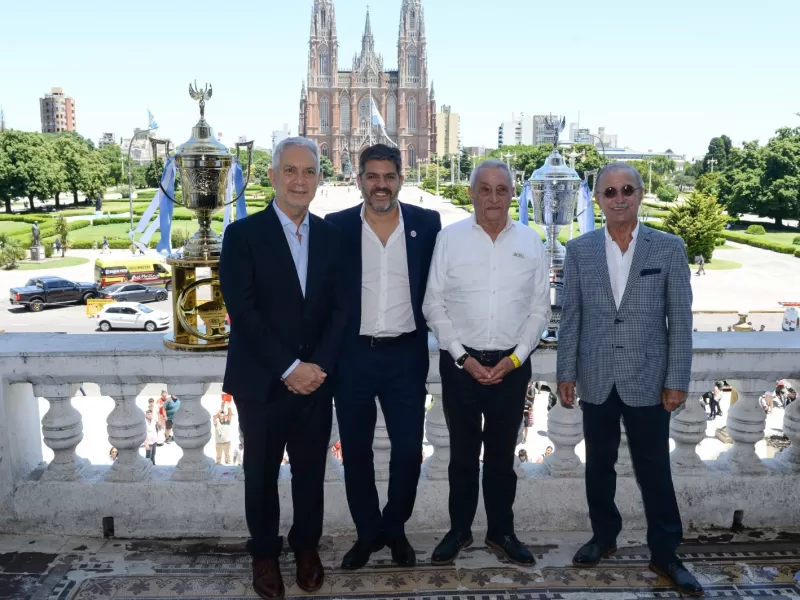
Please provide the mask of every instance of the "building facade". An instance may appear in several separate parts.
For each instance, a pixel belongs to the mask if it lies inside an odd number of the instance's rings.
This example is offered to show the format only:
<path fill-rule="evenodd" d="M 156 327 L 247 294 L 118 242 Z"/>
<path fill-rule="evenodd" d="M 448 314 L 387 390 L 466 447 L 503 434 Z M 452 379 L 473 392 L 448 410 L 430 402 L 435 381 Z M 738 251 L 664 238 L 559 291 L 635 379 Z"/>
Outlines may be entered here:
<path fill-rule="evenodd" d="M 436 154 L 439 156 L 445 156 L 458 153 L 460 145 L 460 118 L 458 113 L 453 113 L 450 106 L 443 105 L 441 111 L 436 114 L 436 129 L 437 133 Z"/>
<path fill-rule="evenodd" d="M 41 128 L 43 133 L 58 133 L 66 131 L 76 131 L 75 101 L 71 98 L 65 96 L 62 88 L 51 88 L 51 92 L 40 99 L 40 112 Z"/>
<path fill-rule="evenodd" d="M 101 149 L 109 145 L 115 144 L 116 142 L 114 133 L 103 133 L 101 137 L 98 142 L 98 147 Z"/>
<path fill-rule="evenodd" d="M 314 0 L 309 43 L 308 85 L 303 84 L 300 103 L 298 134 L 316 141 L 323 156 L 329 157 L 337 174 L 349 174 L 356 169 L 361 148 L 380 141 L 394 145 L 400 149 L 406 170 L 414 167 L 418 160 L 426 160 L 436 149 L 436 107 L 432 82 L 428 88 L 427 51 L 422 0 L 402 0 L 397 47 L 397 69 L 384 69 L 383 57 L 377 54 L 368 10 L 360 53 L 354 54 L 350 70 L 339 69 L 335 6 L 333 0 Z M 372 125 L 372 100 L 383 120 L 388 142 L 378 128 Z"/>
<path fill-rule="evenodd" d="M 503 122 L 498 129 L 498 147 L 517 145 L 538 145 L 554 142 L 555 137 L 544 125 L 545 119 L 550 115 L 536 115 L 525 117 L 522 113 L 518 115 L 512 114 L 511 120 Z M 554 119 L 561 120 L 562 116 L 553 116 Z"/>
<path fill-rule="evenodd" d="M 282 141 L 287 138 L 291 136 L 291 132 L 289 128 L 287 123 L 283 123 L 283 130 L 273 130 L 271 139 L 272 145 L 272 153 L 274 154 L 276 146 Z"/>

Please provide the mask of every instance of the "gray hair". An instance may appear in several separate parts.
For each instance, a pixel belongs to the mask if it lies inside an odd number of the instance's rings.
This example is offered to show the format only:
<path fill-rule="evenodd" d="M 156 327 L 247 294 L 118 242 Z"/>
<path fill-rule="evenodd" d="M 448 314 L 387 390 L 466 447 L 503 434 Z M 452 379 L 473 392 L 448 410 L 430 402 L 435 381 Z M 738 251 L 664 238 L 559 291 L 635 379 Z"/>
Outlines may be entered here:
<path fill-rule="evenodd" d="M 502 169 L 507 175 L 509 183 L 509 187 L 512 191 L 516 189 L 514 180 L 514 176 L 508 164 L 501 160 L 497 159 L 487 159 L 476 166 L 470 177 L 469 185 L 472 190 L 474 190 L 478 180 L 481 170 L 492 168 L 497 169 Z"/>
<path fill-rule="evenodd" d="M 636 185 L 640 190 L 644 191 L 644 182 L 641 174 L 636 167 L 630 164 L 630 163 L 618 161 L 619 162 L 612 162 L 602 167 L 595 178 L 595 185 L 596 193 L 600 193 L 599 183 L 604 175 L 611 171 L 624 170 L 628 171 L 636 180 Z"/>
<path fill-rule="evenodd" d="M 281 156 L 286 148 L 291 147 L 299 147 L 304 148 L 310 151 L 314 157 L 316 165 L 316 173 L 319 174 L 321 170 L 320 161 L 320 154 L 319 149 L 316 143 L 310 139 L 303 137 L 288 137 L 278 143 L 274 151 L 272 159 L 272 168 L 275 170 L 279 169 Z"/>

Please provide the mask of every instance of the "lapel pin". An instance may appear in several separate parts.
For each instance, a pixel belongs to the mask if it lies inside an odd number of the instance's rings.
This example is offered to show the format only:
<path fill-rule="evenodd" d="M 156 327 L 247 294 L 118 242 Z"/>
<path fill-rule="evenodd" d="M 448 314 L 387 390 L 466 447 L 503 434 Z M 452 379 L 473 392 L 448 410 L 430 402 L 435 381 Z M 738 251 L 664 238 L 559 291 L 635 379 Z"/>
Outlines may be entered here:
<path fill-rule="evenodd" d="M 412 238 L 417 236 L 417 234 L 415 230 L 412 230 L 410 233 L 410 235 Z"/>

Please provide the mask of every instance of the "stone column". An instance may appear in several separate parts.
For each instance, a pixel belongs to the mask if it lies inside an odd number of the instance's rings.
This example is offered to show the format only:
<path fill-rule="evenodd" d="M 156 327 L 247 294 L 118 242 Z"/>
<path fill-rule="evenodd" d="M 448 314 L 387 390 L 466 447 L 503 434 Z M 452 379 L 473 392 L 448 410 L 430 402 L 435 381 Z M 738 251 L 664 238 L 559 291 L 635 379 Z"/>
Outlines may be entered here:
<path fill-rule="evenodd" d="M 557 477 L 568 477 L 583 476 L 584 466 L 575 452 L 575 448 L 583 438 L 583 428 L 582 424 L 583 416 L 581 408 L 577 404 L 572 408 L 564 407 L 559 400 L 555 406 L 548 411 L 547 420 L 547 427 L 548 437 L 553 443 L 553 453 L 544 459 L 545 467 L 550 475 Z M 552 390 L 556 390 L 558 386 L 553 382 L 547 382 Z"/>
<path fill-rule="evenodd" d="M 788 467 L 795 472 L 800 472 L 800 401 L 796 400 L 785 409 L 783 424 L 783 433 L 791 440 L 791 445 L 782 451 L 776 458 L 779 463 Z"/>
<path fill-rule="evenodd" d="M 427 440 L 434 448 L 433 454 L 426 459 L 422 467 L 423 477 L 434 480 L 446 480 L 448 476 L 448 469 L 450 458 L 450 439 L 443 409 L 442 396 L 442 385 L 440 381 L 432 382 L 428 381 L 427 385 L 428 393 L 433 396 L 433 404 L 427 412 L 425 423 L 425 436 Z"/>
<path fill-rule="evenodd" d="M 201 405 L 201 399 L 208 391 L 210 384 L 206 383 L 180 383 L 178 384 L 169 384 L 169 391 L 181 400 L 181 405 L 173 420 L 174 424 L 174 431 L 173 435 L 175 442 L 183 450 L 183 455 L 177 464 L 172 476 L 173 480 L 184 481 L 198 481 L 211 479 L 215 460 L 205 455 L 204 448 L 211 439 L 211 414 Z"/>
<path fill-rule="evenodd" d="M 42 477 L 42 481 L 76 481 L 88 464 L 88 460 L 78 457 L 76 449 L 83 438 L 82 416 L 79 411 L 72 406 L 71 400 L 81 385 L 77 383 L 63 383 L 61 384 L 33 384 L 34 397 L 44 397 L 50 403 L 50 408 L 42 419 L 42 432 L 44 444 L 53 450 L 54 457 Z"/>
<path fill-rule="evenodd" d="M 707 417 L 700 399 L 702 393 L 713 387 L 713 382 L 703 381 L 691 381 L 686 403 L 683 407 L 673 412 L 670 421 L 670 437 L 675 441 L 675 448 L 670 456 L 672 472 L 677 474 L 692 475 L 700 475 L 706 473 L 707 468 L 696 452 L 697 445 L 706 437 Z"/>
<path fill-rule="evenodd" d="M 336 443 L 340 441 L 340 437 L 336 413 L 334 410 L 332 421 L 331 433 L 328 446 L 329 448 L 327 459 L 327 463 L 325 479 L 327 481 L 338 481 L 342 479 L 342 465 L 339 459 L 332 455 L 332 450 Z"/>
<path fill-rule="evenodd" d="M 115 404 L 114 408 L 107 418 L 107 428 L 109 444 L 118 450 L 118 458 L 112 465 L 106 476 L 107 481 L 122 482 L 134 482 L 144 480 L 150 472 L 152 465 L 151 461 L 140 454 L 139 450 L 146 437 L 146 425 L 144 412 L 136 406 L 136 399 L 144 387 L 144 384 L 101 384 L 101 394 L 114 398 Z"/>
<path fill-rule="evenodd" d="M 760 396 L 773 382 L 757 379 L 739 379 L 728 381 L 738 391 L 738 401 L 728 410 L 726 425 L 727 431 L 733 442 L 733 447 L 720 455 L 718 461 L 728 469 L 735 474 L 755 474 L 767 472 L 767 468 L 756 454 L 755 449 L 755 444 L 764 438 L 766 415 L 758 401 Z"/>
<path fill-rule="evenodd" d="M 389 481 L 390 454 L 390 442 L 384 416 L 381 407 L 376 398 L 377 417 L 373 443 L 375 478 L 376 481 Z"/>
<path fill-rule="evenodd" d="M 620 418 L 620 430 L 621 428 L 620 443 L 616 468 L 617 476 L 631 476 L 634 474 L 630 452 L 624 420 Z"/>

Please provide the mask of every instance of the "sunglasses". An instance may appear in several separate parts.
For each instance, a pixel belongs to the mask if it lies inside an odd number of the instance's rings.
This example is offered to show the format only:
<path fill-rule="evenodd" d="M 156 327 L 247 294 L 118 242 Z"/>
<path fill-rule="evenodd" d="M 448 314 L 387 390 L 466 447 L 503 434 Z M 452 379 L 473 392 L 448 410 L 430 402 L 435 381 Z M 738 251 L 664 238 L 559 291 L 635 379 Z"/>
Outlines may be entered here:
<path fill-rule="evenodd" d="M 637 190 L 642 188 L 635 187 L 629 184 L 627 184 L 618 189 L 614 187 L 609 187 L 604 190 L 601 194 L 607 199 L 613 199 L 617 197 L 618 193 L 623 197 L 628 198 L 632 197 Z"/>

